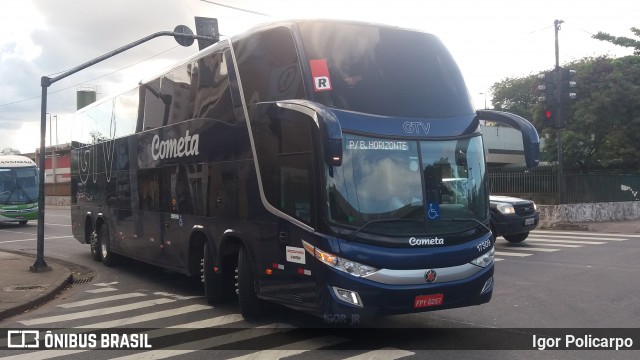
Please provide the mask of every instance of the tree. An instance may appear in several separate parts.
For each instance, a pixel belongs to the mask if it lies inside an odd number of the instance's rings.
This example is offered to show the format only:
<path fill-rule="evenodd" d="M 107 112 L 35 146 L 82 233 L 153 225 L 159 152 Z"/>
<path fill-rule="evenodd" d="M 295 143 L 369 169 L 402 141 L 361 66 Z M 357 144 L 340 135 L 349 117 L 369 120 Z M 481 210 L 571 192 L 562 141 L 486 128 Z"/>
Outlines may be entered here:
<path fill-rule="evenodd" d="M 524 78 L 507 78 L 494 84 L 490 89 L 492 93 L 492 102 L 495 110 L 510 112 L 528 119 L 532 117 L 533 106 L 537 103 L 537 96 L 535 91 L 532 91 L 537 88 L 536 76 L 532 75 Z"/>
<path fill-rule="evenodd" d="M 586 171 L 602 169 L 618 169 L 626 171 L 639 172 L 640 165 L 640 56 L 630 56 L 614 59 L 604 56 L 596 58 L 586 58 L 564 65 L 564 68 L 576 70 L 577 100 L 563 110 L 567 117 L 566 126 L 563 132 L 563 166 L 567 169 Z M 545 127 L 542 117 L 542 104 L 537 101 L 539 80 L 534 75 L 520 78 L 510 78 L 494 84 L 492 87 L 495 109 L 513 112 L 530 120 L 536 127 L 540 135 L 547 138 L 544 151 L 548 157 L 541 160 L 555 161 L 557 154 L 555 129 Z"/>
<path fill-rule="evenodd" d="M 597 34 L 592 36 L 595 39 L 612 43 L 620 46 L 632 48 L 634 49 L 634 55 L 640 55 L 640 41 L 626 37 L 619 37 L 611 36 L 610 34 L 602 32 L 598 32 Z M 634 33 L 635 36 L 640 37 L 640 29 L 633 27 L 629 30 Z"/>
<path fill-rule="evenodd" d="M 637 172 L 640 168 L 640 87 L 640 57 L 628 56 L 616 59 L 605 57 L 580 60 L 567 66 L 577 71 L 578 99 L 569 109 L 566 136 L 567 164 L 579 169 L 614 168 Z"/>

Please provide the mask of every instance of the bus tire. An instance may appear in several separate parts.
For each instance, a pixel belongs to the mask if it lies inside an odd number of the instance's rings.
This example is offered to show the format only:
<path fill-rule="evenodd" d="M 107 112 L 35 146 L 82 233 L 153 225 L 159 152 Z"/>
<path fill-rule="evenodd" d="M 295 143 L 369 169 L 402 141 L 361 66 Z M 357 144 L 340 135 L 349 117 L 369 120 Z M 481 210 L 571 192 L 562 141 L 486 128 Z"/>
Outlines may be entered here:
<path fill-rule="evenodd" d="M 101 261 L 102 259 L 100 248 L 100 245 L 98 241 L 98 236 L 95 232 L 95 231 L 91 233 L 90 238 L 90 250 L 92 258 L 96 261 Z"/>
<path fill-rule="evenodd" d="M 101 258 L 103 264 L 110 267 L 115 264 L 115 254 L 109 250 L 109 239 L 107 225 L 103 223 L 100 227 L 98 234 L 98 240 Z"/>
<path fill-rule="evenodd" d="M 26 225 L 28 221 L 29 220 L 21 220 L 20 222 L 19 220 L 19 225 Z"/>
<path fill-rule="evenodd" d="M 214 304 L 222 302 L 226 299 L 223 281 L 223 275 L 214 273 L 214 256 L 213 251 L 210 247 L 208 242 L 205 242 L 204 247 L 204 253 L 202 261 L 202 282 L 204 283 L 205 297 L 209 304 Z"/>
<path fill-rule="evenodd" d="M 263 315 L 265 306 L 264 301 L 258 298 L 255 289 L 255 282 L 253 270 L 249 253 L 246 247 L 242 246 L 238 257 L 237 282 L 238 300 L 242 316 L 246 319 L 253 319 L 261 317 Z"/>

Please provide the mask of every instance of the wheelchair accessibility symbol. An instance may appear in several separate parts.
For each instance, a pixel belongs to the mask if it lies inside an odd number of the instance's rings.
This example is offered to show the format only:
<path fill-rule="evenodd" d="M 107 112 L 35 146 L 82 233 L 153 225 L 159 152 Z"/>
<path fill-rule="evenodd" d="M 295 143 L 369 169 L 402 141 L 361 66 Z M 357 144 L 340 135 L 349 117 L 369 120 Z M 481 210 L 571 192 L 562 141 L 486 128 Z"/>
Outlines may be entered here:
<path fill-rule="evenodd" d="M 426 210 L 426 214 L 429 220 L 436 220 L 440 218 L 440 212 L 439 203 L 428 203 L 428 207 Z"/>

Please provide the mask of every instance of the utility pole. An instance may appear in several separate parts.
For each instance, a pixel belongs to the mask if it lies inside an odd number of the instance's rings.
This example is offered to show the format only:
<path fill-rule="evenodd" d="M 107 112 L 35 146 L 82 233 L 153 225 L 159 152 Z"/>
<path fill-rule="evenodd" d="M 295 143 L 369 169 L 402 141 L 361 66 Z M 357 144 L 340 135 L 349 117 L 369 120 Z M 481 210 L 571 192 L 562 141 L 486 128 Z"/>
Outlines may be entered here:
<path fill-rule="evenodd" d="M 558 190 L 558 200 L 561 205 L 565 202 L 564 180 L 563 171 L 563 161 L 562 126 L 558 126 L 556 129 L 557 155 L 558 159 L 557 184 Z M 554 20 L 555 38 L 555 75 L 556 79 L 560 79 L 559 48 L 558 32 L 561 28 L 561 24 L 565 21 L 561 20 Z M 557 80 L 556 87 L 556 114 L 558 121 L 562 122 L 562 113 L 561 98 L 562 94 L 561 81 Z"/>

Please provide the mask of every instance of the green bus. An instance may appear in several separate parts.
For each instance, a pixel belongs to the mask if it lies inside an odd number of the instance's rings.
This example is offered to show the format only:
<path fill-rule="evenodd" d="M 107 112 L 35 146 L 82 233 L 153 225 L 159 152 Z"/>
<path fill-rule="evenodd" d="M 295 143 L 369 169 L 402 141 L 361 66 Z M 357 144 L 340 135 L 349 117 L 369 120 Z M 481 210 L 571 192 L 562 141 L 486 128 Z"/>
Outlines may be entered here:
<path fill-rule="evenodd" d="M 39 190 L 38 169 L 36 163 L 28 157 L 16 155 L 0 155 L 0 223 L 9 222 L 17 222 L 21 225 L 25 225 L 30 220 L 36 220 L 38 217 L 38 198 Z"/>

